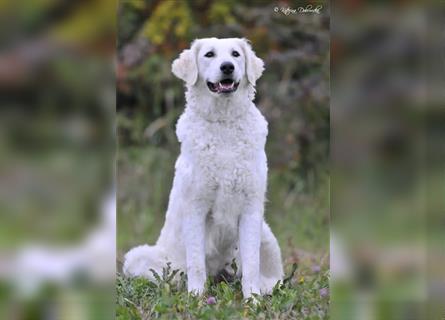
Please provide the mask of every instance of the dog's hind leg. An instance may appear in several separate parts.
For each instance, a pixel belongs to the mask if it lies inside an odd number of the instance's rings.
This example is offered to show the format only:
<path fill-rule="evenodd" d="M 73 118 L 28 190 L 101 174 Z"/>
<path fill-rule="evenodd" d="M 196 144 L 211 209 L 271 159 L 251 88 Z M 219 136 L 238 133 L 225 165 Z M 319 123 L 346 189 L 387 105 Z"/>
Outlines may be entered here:
<path fill-rule="evenodd" d="M 280 247 L 279 246 L 277 240 L 269 227 L 266 222 L 263 222 L 262 229 L 261 239 L 260 254 L 260 282 L 261 280 L 260 289 L 262 294 L 269 294 L 278 281 L 282 280 L 284 275 L 281 257 Z"/>

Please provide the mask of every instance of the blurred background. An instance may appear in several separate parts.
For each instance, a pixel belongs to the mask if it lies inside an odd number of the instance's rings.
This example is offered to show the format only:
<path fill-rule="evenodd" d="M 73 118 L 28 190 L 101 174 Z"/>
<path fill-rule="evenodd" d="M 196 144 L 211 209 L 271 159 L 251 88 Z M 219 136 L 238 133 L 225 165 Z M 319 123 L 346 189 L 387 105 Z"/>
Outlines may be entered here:
<path fill-rule="evenodd" d="M 331 316 L 335 319 L 443 319 L 445 315 L 445 176 L 444 159 L 445 111 L 444 107 L 445 63 L 445 2 L 407 2 L 366 4 L 359 1 L 340 1 L 332 12 L 332 38 L 331 157 L 332 161 L 331 202 Z"/>
<path fill-rule="evenodd" d="M 329 118 L 329 5 L 322 4 L 320 13 L 285 12 L 285 9 L 318 4 L 314 2 L 290 1 L 263 2 L 259 1 L 225 1 L 193 0 L 187 1 L 120 1 L 118 11 L 117 77 L 117 119 L 119 152 L 117 162 L 118 202 L 118 269 L 123 261 L 123 254 L 132 247 L 144 243 L 154 244 L 163 225 L 174 172 L 174 163 L 179 153 L 179 146 L 175 133 L 175 124 L 185 105 L 183 83 L 171 73 L 171 63 L 195 38 L 212 37 L 244 37 L 250 40 L 256 53 L 265 63 L 265 72 L 258 82 L 255 103 L 269 122 L 269 133 L 266 148 L 269 164 L 269 178 L 265 216 L 279 241 L 287 270 L 294 262 L 299 264 L 298 272 L 312 268 L 326 270 L 329 262 L 329 142 L 330 133 Z"/>
<path fill-rule="evenodd" d="M 0 1 L 0 10 L 0 252 L 0 319 L 98 319 L 113 318 L 113 288 L 115 252 L 115 200 L 113 186 L 115 142 L 115 78 L 113 65 L 116 37 L 116 3 L 107 0 L 77 1 L 50 0 L 46 1 Z"/>

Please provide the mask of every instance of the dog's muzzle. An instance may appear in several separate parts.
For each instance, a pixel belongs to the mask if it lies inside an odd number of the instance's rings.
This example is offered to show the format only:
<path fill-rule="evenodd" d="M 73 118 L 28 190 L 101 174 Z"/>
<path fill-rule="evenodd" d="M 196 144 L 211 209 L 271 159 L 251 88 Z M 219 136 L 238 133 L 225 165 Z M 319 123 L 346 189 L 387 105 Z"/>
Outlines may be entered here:
<path fill-rule="evenodd" d="M 235 81 L 231 79 L 224 79 L 217 83 L 207 82 L 207 85 L 210 91 L 217 93 L 231 93 L 237 90 L 239 83 L 240 82 L 235 83 Z"/>

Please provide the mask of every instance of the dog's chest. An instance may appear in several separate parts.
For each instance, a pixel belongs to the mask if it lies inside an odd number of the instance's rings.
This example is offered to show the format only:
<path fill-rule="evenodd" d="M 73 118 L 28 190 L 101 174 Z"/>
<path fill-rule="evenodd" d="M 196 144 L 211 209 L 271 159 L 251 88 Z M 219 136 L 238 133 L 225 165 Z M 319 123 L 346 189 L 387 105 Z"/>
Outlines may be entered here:
<path fill-rule="evenodd" d="M 264 149 L 267 133 L 267 123 L 256 109 L 252 109 L 241 117 L 233 117 L 231 121 L 208 121 L 189 112 L 184 113 L 178 122 L 177 129 L 178 138 L 181 143 L 181 157 L 188 168 L 189 180 L 192 184 L 190 188 L 198 188 L 201 192 L 212 193 L 212 190 L 218 190 L 220 196 L 228 199 L 235 194 L 242 194 L 249 197 L 263 194 L 266 183 L 267 165 Z"/>
<path fill-rule="evenodd" d="M 205 173 L 206 176 L 215 181 L 222 186 L 226 185 L 233 188 L 241 185 L 244 180 L 253 174 L 257 165 L 257 156 L 261 149 L 260 142 L 253 132 L 249 132 L 241 123 L 216 123 L 206 125 L 201 132 L 198 131 L 192 146 L 191 151 L 199 166 Z"/>

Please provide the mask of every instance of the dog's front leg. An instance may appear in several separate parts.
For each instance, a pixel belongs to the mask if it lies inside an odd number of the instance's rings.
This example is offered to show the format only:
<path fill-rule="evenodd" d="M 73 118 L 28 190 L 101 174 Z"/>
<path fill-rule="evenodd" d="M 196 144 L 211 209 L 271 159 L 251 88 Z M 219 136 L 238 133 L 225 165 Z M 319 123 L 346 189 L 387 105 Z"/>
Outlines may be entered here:
<path fill-rule="evenodd" d="M 197 294 L 203 293 L 206 279 L 205 252 L 205 213 L 201 210 L 191 210 L 185 214 L 182 223 L 182 229 L 184 242 L 186 250 L 186 263 L 188 283 L 188 291 Z"/>
<path fill-rule="evenodd" d="M 260 282 L 260 253 L 261 231 L 263 217 L 262 216 L 262 210 L 260 206 L 256 206 L 250 205 L 240 217 L 239 230 L 240 249 L 242 273 L 242 289 L 244 298 L 249 298 L 252 293 L 260 294 L 259 284 Z"/>

